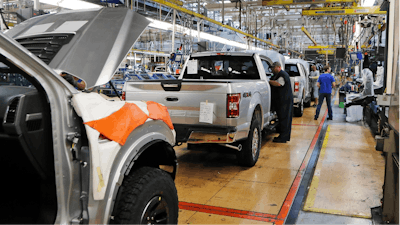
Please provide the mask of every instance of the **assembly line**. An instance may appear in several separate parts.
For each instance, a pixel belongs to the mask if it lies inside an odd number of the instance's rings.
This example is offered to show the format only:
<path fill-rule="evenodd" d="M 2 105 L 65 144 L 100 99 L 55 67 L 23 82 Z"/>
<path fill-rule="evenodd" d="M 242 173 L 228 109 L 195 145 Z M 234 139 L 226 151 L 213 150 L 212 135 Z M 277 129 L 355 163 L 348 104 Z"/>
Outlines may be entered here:
<path fill-rule="evenodd" d="M 4 180 L 4 198 L 0 208 L 0 224 L 399 224 L 399 143 L 398 136 L 399 114 L 399 43 L 400 6 L 398 0 L 233 0 L 229 1 L 209 0 L 77 0 L 63 1 L 41 0 L 0 0 L 0 137 L 3 153 L 0 164 Z"/>

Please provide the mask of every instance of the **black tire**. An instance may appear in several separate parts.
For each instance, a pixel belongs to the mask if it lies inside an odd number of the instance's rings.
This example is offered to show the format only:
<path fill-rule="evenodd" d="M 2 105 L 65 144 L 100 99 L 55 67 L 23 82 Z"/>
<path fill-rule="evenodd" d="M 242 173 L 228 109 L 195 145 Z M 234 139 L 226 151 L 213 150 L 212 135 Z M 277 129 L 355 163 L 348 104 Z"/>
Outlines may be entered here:
<path fill-rule="evenodd" d="M 192 150 L 196 148 L 197 147 L 196 144 L 188 143 L 187 144 L 187 150 Z"/>
<path fill-rule="evenodd" d="M 302 117 L 304 109 L 304 101 L 305 100 L 301 99 L 301 102 L 300 102 L 298 107 L 294 107 L 294 115 L 297 117 Z"/>
<path fill-rule="evenodd" d="M 113 212 L 113 219 L 110 223 L 117 224 L 145 224 L 149 223 L 154 224 L 177 224 L 178 220 L 178 198 L 175 185 L 170 175 L 158 168 L 146 167 L 141 167 L 126 176 L 118 192 Z"/>
<path fill-rule="evenodd" d="M 241 143 L 242 145 L 242 150 L 237 153 L 237 155 L 238 163 L 242 166 L 251 167 L 255 165 L 258 160 L 260 152 L 262 139 L 261 130 L 261 115 L 259 111 L 256 111 L 253 116 L 248 137 L 246 140 Z"/>
<path fill-rule="evenodd" d="M 311 105 L 311 103 L 312 101 L 310 97 L 309 101 L 305 102 L 304 105 L 306 107 L 310 107 Z"/>

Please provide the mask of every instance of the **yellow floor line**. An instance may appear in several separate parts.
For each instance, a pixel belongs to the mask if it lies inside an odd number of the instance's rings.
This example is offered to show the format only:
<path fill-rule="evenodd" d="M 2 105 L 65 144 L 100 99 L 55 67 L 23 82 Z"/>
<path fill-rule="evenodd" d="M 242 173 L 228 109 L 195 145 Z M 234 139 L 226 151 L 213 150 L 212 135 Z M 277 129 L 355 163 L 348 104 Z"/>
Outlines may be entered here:
<path fill-rule="evenodd" d="M 329 137 L 330 127 L 330 125 L 328 125 L 327 129 L 321 150 L 320 154 L 314 174 L 309 190 L 305 204 L 303 208 L 304 211 L 306 211 L 322 213 L 338 215 L 355 217 L 362 218 L 368 218 L 366 219 L 372 218 L 368 215 L 362 214 L 354 215 L 356 214 L 350 214 L 340 210 L 314 208 L 314 205 L 316 197 L 319 181 L 320 174 L 322 167 L 322 162 L 324 158 L 328 141 Z"/>
<path fill-rule="evenodd" d="M 312 208 L 313 208 L 317 191 L 317 190 L 319 183 L 319 178 L 322 167 L 322 161 L 324 157 L 328 140 L 329 136 L 330 129 L 330 125 L 328 125 L 327 129 L 323 143 L 320 154 L 317 164 L 314 174 L 309 190 L 307 198 L 304 206 L 304 210 L 308 210 Z"/>
<path fill-rule="evenodd" d="M 330 214 L 344 216 L 354 217 L 358 218 L 371 219 L 371 216 L 362 214 L 357 215 L 353 214 L 350 214 L 343 211 L 331 209 L 327 209 L 311 208 L 312 209 L 303 210 L 306 211 L 321 213 Z"/>

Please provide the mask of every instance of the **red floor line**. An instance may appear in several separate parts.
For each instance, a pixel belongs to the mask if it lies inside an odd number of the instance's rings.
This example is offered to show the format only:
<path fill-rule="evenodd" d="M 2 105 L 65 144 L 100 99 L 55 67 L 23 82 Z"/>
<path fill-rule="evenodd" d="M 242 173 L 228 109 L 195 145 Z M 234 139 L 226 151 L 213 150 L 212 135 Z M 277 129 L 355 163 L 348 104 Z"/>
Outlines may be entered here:
<path fill-rule="evenodd" d="M 318 126 L 320 125 L 316 125 L 302 124 L 293 124 L 291 125 L 302 126 Z"/>
<path fill-rule="evenodd" d="M 303 161 L 292 185 L 287 196 L 286 197 L 281 209 L 277 217 L 278 220 L 285 220 L 286 217 L 289 212 L 290 209 L 297 192 L 303 175 L 303 172 L 308 162 Z M 315 147 L 315 145 L 317 141 L 323 125 L 327 115 L 328 111 L 327 109 L 322 119 L 314 137 L 310 146 L 307 152 Z"/>
<path fill-rule="evenodd" d="M 213 211 L 224 212 L 230 213 L 237 214 L 252 216 L 268 218 L 273 218 L 273 219 L 277 217 L 277 215 L 270 214 L 257 212 L 244 210 L 240 210 L 229 208 L 220 207 L 207 205 L 201 204 L 192 203 L 186 202 L 179 202 L 179 206 L 181 207 L 185 207 L 203 209 L 208 209 Z"/>
<path fill-rule="evenodd" d="M 199 204 L 184 202 L 179 202 L 179 208 L 181 209 L 200 212 L 208 213 L 213 214 L 233 217 L 259 221 L 268 222 L 272 222 L 277 224 L 282 222 L 284 222 L 276 219 L 276 215 L 255 212 L 242 210 L 238 210 L 220 207 L 211 206 L 207 205 Z"/>

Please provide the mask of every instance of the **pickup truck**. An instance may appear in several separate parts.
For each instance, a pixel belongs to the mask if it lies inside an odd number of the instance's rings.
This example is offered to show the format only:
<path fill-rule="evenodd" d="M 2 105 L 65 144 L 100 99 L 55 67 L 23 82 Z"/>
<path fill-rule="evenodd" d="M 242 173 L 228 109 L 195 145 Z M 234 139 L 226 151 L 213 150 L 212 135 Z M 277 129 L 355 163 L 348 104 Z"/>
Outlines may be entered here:
<path fill-rule="evenodd" d="M 304 60 L 300 59 L 289 59 L 285 61 L 285 71 L 289 74 L 291 82 L 293 92 L 294 102 L 294 116 L 301 117 L 304 111 L 304 106 L 310 106 L 311 100 L 311 90 L 312 86 L 309 79 L 309 63 Z"/>
<path fill-rule="evenodd" d="M 0 168 L 3 177 L 8 183 L 2 187 L 5 194 L 2 198 L 0 224 L 152 224 L 156 223 L 177 224 L 178 218 L 178 197 L 174 181 L 178 165 L 173 147 L 175 143 L 175 132 L 165 119 L 161 120 L 150 115 L 157 103 L 109 101 L 94 92 L 86 93 L 92 88 L 108 82 L 137 39 L 151 21 L 127 8 L 101 8 L 99 9 L 73 10 L 39 16 L 25 21 L 4 33 L 0 31 L 0 141 L 2 145 L 2 157 L 0 157 Z M 114 130 L 123 131 L 117 121 L 134 123 L 140 119 L 140 126 L 109 137 L 101 128 L 89 124 L 101 124 L 103 118 L 112 118 L 120 112 L 119 117 L 111 122 L 107 122 L 106 132 Z M 60 71 L 65 72 L 84 81 L 86 85 L 86 92 L 81 92 L 60 75 Z M 142 115 L 130 119 L 124 111 L 125 106 L 135 109 L 135 115 Z M 123 140 L 114 138 L 124 136 Z"/>
<path fill-rule="evenodd" d="M 127 81 L 123 89 L 123 95 L 127 101 L 138 100 L 155 101 L 165 105 L 168 109 L 176 132 L 176 142 L 187 142 L 189 147 L 194 144 L 207 143 L 221 144 L 237 150 L 238 161 L 240 165 L 251 167 L 258 161 L 261 145 L 261 131 L 265 129 L 272 129 L 276 124 L 276 113 L 271 111 L 271 89 L 268 81 L 271 70 L 272 61 L 268 54 L 277 55 L 283 56 L 273 51 L 263 51 L 267 54 L 246 52 L 204 52 L 192 54 L 185 64 L 178 80 L 163 80 Z"/>

